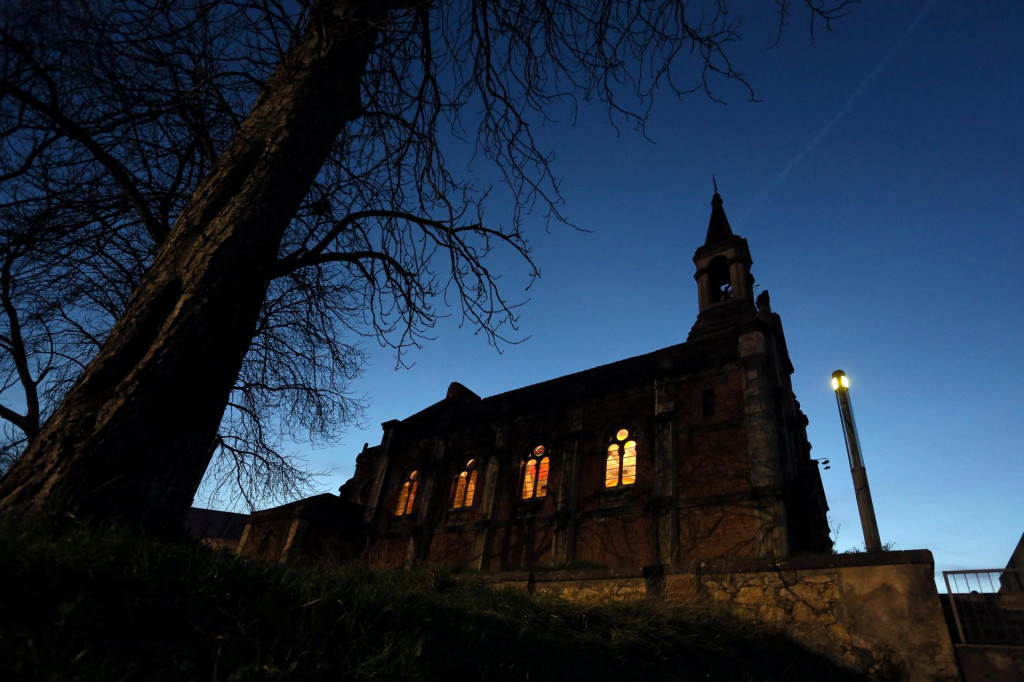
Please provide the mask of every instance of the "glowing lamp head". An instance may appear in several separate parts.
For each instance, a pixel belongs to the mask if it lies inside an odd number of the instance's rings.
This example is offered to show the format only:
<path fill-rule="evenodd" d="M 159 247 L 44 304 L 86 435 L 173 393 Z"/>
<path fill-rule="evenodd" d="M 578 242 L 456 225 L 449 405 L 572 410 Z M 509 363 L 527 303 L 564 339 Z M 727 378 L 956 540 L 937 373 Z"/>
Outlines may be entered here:
<path fill-rule="evenodd" d="M 849 382 L 847 377 L 842 370 L 836 370 L 832 375 L 831 383 L 834 391 L 838 391 L 841 387 L 845 389 L 849 389 Z"/>

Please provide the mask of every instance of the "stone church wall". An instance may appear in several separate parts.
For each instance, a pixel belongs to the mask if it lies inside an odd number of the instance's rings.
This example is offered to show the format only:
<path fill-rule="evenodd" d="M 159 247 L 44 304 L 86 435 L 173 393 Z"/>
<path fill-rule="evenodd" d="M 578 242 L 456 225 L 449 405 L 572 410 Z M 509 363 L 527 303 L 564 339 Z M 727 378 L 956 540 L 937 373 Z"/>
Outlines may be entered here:
<path fill-rule="evenodd" d="M 806 448 L 777 436 L 777 427 L 799 414 L 787 380 L 782 385 L 773 366 L 789 362 L 781 357 L 738 357 L 738 347 L 724 339 L 702 345 L 684 344 L 482 400 L 456 383 L 444 400 L 403 421 L 386 423 L 383 443 L 362 453 L 346 495 L 367 507 L 373 540 L 368 563 L 375 567 L 427 564 L 490 571 L 554 567 L 572 562 L 609 567 L 687 563 L 711 558 L 784 556 L 803 549 L 791 535 L 786 498 L 795 492 L 797 462 L 807 459 Z M 605 459 L 610 437 L 619 429 L 626 429 L 637 443 L 636 484 L 605 487 Z M 521 500 L 523 458 L 535 445 L 544 445 L 551 462 L 546 496 L 538 499 Z M 471 458 L 478 474 L 474 504 L 462 509 L 451 509 L 452 480 Z M 395 515 L 403 482 L 412 470 L 418 471 L 417 501 L 410 514 Z M 771 477 L 758 474 L 750 452 L 774 459 Z M 824 528 L 824 508 L 810 515 Z M 771 345 L 746 343 L 760 353 Z M 750 336 L 770 333 L 768 326 Z"/>
<path fill-rule="evenodd" d="M 385 423 L 382 443 L 359 454 L 355 475 L 342 489 L 342 500 L 362 512 L 362 561 L 374 568 L 405 567 L 423 564 L 485 571 L 554 568 L 570 564 L 622 568 L 660 564 L 681 566 L 721 558 L 778 558 L 829 547 L 824 498 L 815 462 L 809 459 L 803 416 L 788 384 L 789 360 L 767 341 L 780 331 L 773 324 L 759 319 L 743 335 L 743 344 L 732 337 L 679 345 L 485 399 L 454 383 L 443 400 L 406 419 Z M 618 429 L 626 429 L 636 444 L 636 477 L 633 485 L 605 486 L 607 449 Z M 523 459 L 540 444 L 551 462 L 545 496 L 522 500 Z M 261 555 L 283 555 L 291 528 L 274 520 L 289 517 L 287 506 L 276 512 L 259 513 Z M 453 508 L 453 481 L 472 460 L 477 481 L 472 504 Z M 414 503 L 398 513 L 403 486 L 416 471 Z"/>
<path fill-rule="evenodd" d="M 408 535 L 393 537 L 379 537 L 370 549 L 367 558 L 367 563 L 372 567 L 389 567 L 402 566 L 406 563 L 411 539 Z"/>

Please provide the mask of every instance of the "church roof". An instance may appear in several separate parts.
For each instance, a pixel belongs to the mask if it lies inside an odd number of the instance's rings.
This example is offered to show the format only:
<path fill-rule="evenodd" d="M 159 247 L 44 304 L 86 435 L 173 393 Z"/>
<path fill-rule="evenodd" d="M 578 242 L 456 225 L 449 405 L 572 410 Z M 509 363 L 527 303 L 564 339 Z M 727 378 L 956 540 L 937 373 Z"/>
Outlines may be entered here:
<path fill-rule="evenodd" d="M 436 429 L 445 417 L 456 413 L 471 414 L 476 418 L 488 414 L 495 415 L 505 412 L 522 413 L 524 404 L 536 409 L 539 405 L 563 403 L 567 397 L 589 392 L 620 390 L 625 386 L 646 382 L 673 372 L 690 373 L 734 359 L 738 349 L 734 343 L 725 343 L 718 337 L 710 341 L 698 342 L 686 342 L 640 355 L 572 373 L 476 400 L 461 400 L 448 397 L 400 421 L 404 427 Z"/>
<path fill-rule="evenodd" d="M 706 240 L 704 245 L 708 246 L 722 241 L 733 236 L 730 226 L 723 207 L 723 201 L 721 196 L 716 190 L 712 199 L 712 210 L 707 233 Z"/>

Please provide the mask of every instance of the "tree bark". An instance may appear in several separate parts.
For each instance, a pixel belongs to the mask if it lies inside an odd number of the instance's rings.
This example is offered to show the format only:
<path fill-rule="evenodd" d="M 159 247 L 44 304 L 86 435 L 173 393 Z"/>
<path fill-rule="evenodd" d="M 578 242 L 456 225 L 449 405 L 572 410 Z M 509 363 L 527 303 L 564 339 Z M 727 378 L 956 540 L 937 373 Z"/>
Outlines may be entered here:
<path fill-rule="evenodd" d="M 186 207 L 103 348 L 0 485 L 0 513 L 52 511 L 99 519 L 121 519 L 158 533 L 178 533 L 210 458 L 210 448 L 231 389 L 251 341 L 284 231 L 341 129 L 360 114 L 359 85 L 384 18 L 378 4 L 359 0 L 327 0 L 316 4 L 304 35 L 291 47 L 234 138 Z"/>

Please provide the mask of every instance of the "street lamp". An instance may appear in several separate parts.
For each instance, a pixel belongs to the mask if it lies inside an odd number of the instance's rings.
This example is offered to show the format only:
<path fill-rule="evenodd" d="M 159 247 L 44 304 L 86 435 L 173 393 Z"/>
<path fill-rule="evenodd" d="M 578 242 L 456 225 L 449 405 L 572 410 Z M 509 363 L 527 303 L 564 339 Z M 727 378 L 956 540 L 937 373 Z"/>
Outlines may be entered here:
<path fill-rule="evenodd" d="M 865 469 L 862 457 L 849 394 L 849 379 L 842 370 L 836 370 L 832 375 L 831 383 L 836 396 L 846 443 L 865 542 L 867 552 L 880 552 L 882 548 Z"/>

